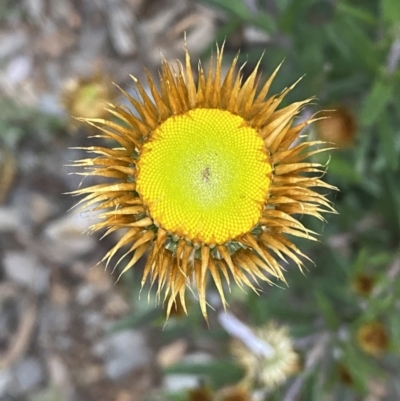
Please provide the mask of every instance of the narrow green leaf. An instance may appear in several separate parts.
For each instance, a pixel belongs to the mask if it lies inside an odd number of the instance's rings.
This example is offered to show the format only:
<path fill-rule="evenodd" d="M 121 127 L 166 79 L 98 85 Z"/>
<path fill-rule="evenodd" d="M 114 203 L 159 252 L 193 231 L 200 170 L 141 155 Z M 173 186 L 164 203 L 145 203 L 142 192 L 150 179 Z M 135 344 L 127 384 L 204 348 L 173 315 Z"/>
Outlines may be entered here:
<path fill-rule="evenodd" d="M 341 33 L 341 29 L 337 23 L 332 23 L 324 27 L 325 34 L 328 40 L 327 42 L 332 44 L 337 50 L 343 58 L 347 60 L 352 58 L 351 50 L 347 42 L 343 40 Z"/>
<path fill-rule="evenodd" d="M 334 155 L 331 159 L 329 163 L 329 172 L 334 175 L 339 177 L 350 183 L 361 183 L 361 175 L 357 172 L 355 168 L 348 160 L 337 155 Z"/>
<path fill-rule="evenodd" d="M 342 37 L 350 46 L 352 53 L 352 59 L 355 56 L 361 61 L 366 69 L 375 72 L 379 67 L 382 60 L 379 59 L 379 54 L 376 50 L 374 44 L 373 39 L 367 35 L 366 30 L 361 28 L 359 24 L 355 23 L 354 19 L 350 18 L 343 18 L 342 25 Z"/>
<path fill-rule="evenodd" d="M 343 361 L 349 372 L 353 381 L 353 386 L 360 392 L 366 392 L 368 379 L 368 374 L 372 364 L 368 360 L 354 345 L 348 343 L 345 347 Z"/>
<path fill-rule="evenodd" d="M 359 274 L 363 272 L 367 263 L 368 257 L 368 253 L 366 248 L 364 248 L 359 251 L 357 258 L 354 263 L 352 267 L 352 270 L 354 274 Z"/>
<path fill-rule="evenodd" d="M 381 4 L 383 17 L 385 21 L 398 24 L 400 20 L 400 1 L 398 0 L 382 0 Z"/>
<path fill-rule="evenodd" d="M 387 110 L 384 110 L 378 122 L 378 129 L 381 141 L 382 148 L 380 152 L 383 152 L 384 159 L 387 167 L 393 170 L 397 169 L 399 165 L 399 156 L 397 152 L 396 146 L 394 146 L 395 142 L 395 136 L 396 134 L 394 126 L 390 124 L 390 119 Z"/>
<path fill-rule="evenodd" d="M 387 170 L 382 178 L 383 184 L 383 189 L 385 194 L 384 198 L 381 197 L 380 205 L 382 212 L 386 217 L 388 225 L 388 227 L 392 232 L 393 239 L 396 238 L 400 238 L 400 195 L 397 176 L 393 171 Z"/>
<path fill-rule="evenodd" d="M 369 25 L 373 26 L 376 25 L 376 18 L 370 13 L 364 9 L 360 7 L 356 7 L 342 1 L 341 2 L 337 2 L 337 12 L 342 13 Z M 393 0 L 396 1 L 398 0 Z"/>
<path fill-rule="evenodd" d="M 338 99 L 345 98 L 352 93 L 359 93 L 361 88 L 366 87 L 369 82 L 369 76 L 361 71 L 356 71 L 358 72 L 351 73 L 351 75 L 342 76 L 338 79 L 332 79 L 325 83 L 327 94 L 327 98 L 331 99 L 338 98 Z"/>
<path fill-rule="evenodd" d="M 276 2 L 281 12 L 278 18 L 279 20 L 279 26 L 280 30 L 291 35 L 293 31 L 297 29 L 301 23 L 314 0 L 304 0 L 300 1 L 296 0 L 292 0 L 287 4 L 285 8 L 281 7 L 281 1 L 277 0 Z"/>
<path fill-rule="evenodd" d="M 316 290 L 314 293 L 318 308 L 321 312 L 325 320 L 327 325 L 330 329 L 334 330 L 338 328 L 340 324 L 340 322 L 335 309 L 331 302 L 322 292 L 323 291 Z"/>
<path fill-rule="evenodd" d="M 393 305 L 396 300 L 393 294 L 390 293 L 385 296 L 381 296 L 380 298 L 375 298 L 370 304 L 368 308 L 365 312 L 363 317 L 367 320 L 373 320 L 382 315 L 386 312 L 386 314 Z"/>
<path fill-rule="evenodd" d="M 225 24 L 218 28 L 215 36 L 215 40 L 217 43 L 221 43 L 227 38 L 240 28 L 241 24 L 242 24 L 241 20 L 237 17 L 231 17 Z"/>
<path fill-rule="evenodd" d="M 197 0 L 202 3 L 207 3 L 216 6 L 245 21 L 256 26 L 266 32 L 271 33 L 275 32 L 277 28 L 274 19 L 270 15 L 263 11 L 259 11 L 255 14 L 251 12 L 244 2 L 241 0 L 232 0 L 228 1 L 224 0 Z"/>
<path fill-rule="evenodd" d="M 163 311 L 161 307 L 149 307 L 148 309 L 140 311 L 134 314 L 126 316 L 114 324 L 110 330 L 112 333 L 134 328 L 137 327 L 152 323 L 153 322 L 160 317 L 163 316 Z"/>
<path fill-rule="evenodd" d="M 391 99 L 392 95 L 392 86 L 388 83 L 384 81 L 379 77 L 374 83 L 372 88 L 370 92 L 367 96 L 362 106 L 360 117 L 361 124 L 367 127 L 371 126 L 377 121 L 381 114 L 388 104 Z"/>

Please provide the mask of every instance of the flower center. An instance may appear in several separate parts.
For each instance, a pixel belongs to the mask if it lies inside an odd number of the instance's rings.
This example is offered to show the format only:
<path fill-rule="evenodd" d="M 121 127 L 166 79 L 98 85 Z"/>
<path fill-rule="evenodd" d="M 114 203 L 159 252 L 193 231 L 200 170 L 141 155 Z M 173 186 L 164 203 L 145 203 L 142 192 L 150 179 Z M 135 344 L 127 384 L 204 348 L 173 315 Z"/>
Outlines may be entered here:
<path fill-rule="evenodd" d="M 190 240 L 211 244 L 224 243 L 251 230 L 258 222 L 264 205 L 267 199 L 272 168 L 262 138 L 241 117 L 220 109 L 194 109 L 182 115 L 171 117 L 157 127 L 143 147 L 138 162 L 137 189 L 147 207 L 152 218 L 167 231 Z"/>

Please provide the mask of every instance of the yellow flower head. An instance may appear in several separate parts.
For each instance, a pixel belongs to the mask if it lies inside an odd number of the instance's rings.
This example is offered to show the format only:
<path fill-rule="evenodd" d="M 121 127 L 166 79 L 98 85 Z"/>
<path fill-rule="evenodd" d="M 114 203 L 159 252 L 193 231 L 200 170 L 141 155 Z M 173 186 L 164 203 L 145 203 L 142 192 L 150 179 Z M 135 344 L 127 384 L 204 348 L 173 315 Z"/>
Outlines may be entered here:
<path fill-rule="evenodd" d="M 105 256 L 107 263 L 122 247 L 129 246 L 125 255 L 131 255 L 123 271 L 127 271 L 147 252 L 147 258 L 142 281 L 142 286 L 148 278 L 152 284 L 157 283 L 159 298 L 164 291 L 168 316 L 175 300 L 179 299 L 185 308 L 185 288 L 195 280 L 202 312 L 206 318 L 206 284 L 209 276 L 213 278 L 225 307 L 223 279 L 229 282 L 231 276 L 239 286 L 246 285 L 255 290 L 252 278 L 270 282 L 271 275 L 284 280 L 279 259 L 291 258 L 301 269 L 303 254 L 285 235 L 314 239 L 313 234 L 291 215 L 306 214 L 322 219 L 321 212 L 334 211 L 325 196 L 314 191 L 312 187 L 333 188 L 320 179 L 323 169 L 321 164 L 303 161 L 309 156 L 322 150 L 309 148 L 324 142 L 302 142 L 292 145 L 312 119 L 293 126 L 293 119 L 311 99 L 296 102 L 278 110 L 280 104 L 293 85 L 277 95 L 267 96 L 271 84 L 279 69 L 259 88 L 257 76 L 258 65 L 244 83 L 240 73 L 235 72 L 238 56 L 234 60 L 223 80 L 221 74 L 223 50 L 217 49 L 216 59 L 211 61 L 207 74 L 199 65 L 197 86 L 192 72 L 190 57 L 186 50 L 186 66 L 175 72 L 166 60 L 162 59 L 159 90 L 148 74 L 149 93 L 135 80 L 141 102 L 124 93 L 136 110 L 138 117 L 124 107 L 110 106 L 109 112 L 118 118 L 119 122 L 95 118 L 83 119 L 103 132 L 99 137 L 115 140 L 120 146 L 113 148 L 94 146 L 86 149 L 97 157 L 75 161 L 75 166 L 87 168 L 81 175 L 110 177 L 116 181 L 77 190 L 74 194 L 87 196 L 79 202 L 84 206 L 103 211 L 100 215 L 103 221 L 93 225 L 93 231 L 107 228 L 106 235 L 124 227 L 127 232 Z"/>

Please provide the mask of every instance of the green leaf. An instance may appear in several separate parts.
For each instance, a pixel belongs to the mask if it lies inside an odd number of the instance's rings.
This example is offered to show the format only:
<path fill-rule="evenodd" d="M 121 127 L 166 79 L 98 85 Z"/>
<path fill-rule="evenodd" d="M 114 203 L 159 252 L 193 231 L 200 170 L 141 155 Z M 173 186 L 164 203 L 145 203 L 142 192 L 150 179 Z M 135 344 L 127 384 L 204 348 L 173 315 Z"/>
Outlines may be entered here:
<path fill-rule="evenodd" d="M 369 82 L 369 77 L 361 71 L 355 72 L 348 72 L 346 76 L 342 76 L 338 79 L 330 79 L 325 85 L 327 93 L 326 97 L 330 100 L 337 98 L 339 99 L 339 102 L 344 98 L 348 97 L 350 93 L 359 93 L 361 88 L 365 87 Z"/>
<path fill-rule="evenodd" d="M 222 8 L 236 16 L 239 16 L 244 17 L 249 15 L 250 11 L 243 1 L 239 0 L 232 0 L 228 2 L 221 0 L 208 0 L 209 2 Z"/>
<path fill-rule="evenodd" d="M 328 168 L 330 173 L 336 176 L 340 177 L 350 183 L 357 183 L 361 182 L 361 177 L 352 164 L 348 160 L 337 155 L 334 155 L 329 162 Z"/>
<path fill-rule="evenodd" d="M 352 344 L 348 343 L 345 347 L 342 361 L 348 370 L 353 380 L 353 386 L 360 392 L 365 393 L 367 390 L 367 384 L 369 375 L 369 371 L 372 365 L 366 357 Z"/>
<path fill-rule="evenodd" d="M 314 77 L 313 80 L 317 80 L 323 70 L 324 59 L 323 50 L 319 43 L 313 42 L 308 44 L 299 56 L 302 66 L 309 76 Z"/>
<path fill-rule="evenodd" d="M 239 30 L 242 23 L 240 19 L 237 17 L 232 17 L 223 25 L 220 28 L 219 27 L 215 36 L 215 42 L 218 43 L 222 43 L 222 42 L 236 31 Z"/>
<path fill-rule="evenodd" d="M 398 24 L 400 20 L 400 1 L 398 0 L 382 0 L 381 4 L 382 8 L 382 12 L 384 20 L 388 22 L 396 23 Z"/>
<path fill-rule="evenodd" d="M 374 298 L 365 312 L 363 316 L 364 320 L 373 320 L 382 315 L 387 314 L 389 310 L 396 300 L 395 295 L 390 293 L 385 296 L 380 296 L 380 298 Z"/>
<path fill-rule="evenodd" d="M 327 44 L 330 42 L 337 50 L 342 57 L 347 60 L 352 59 L 352 55 L 351 50 L 348 44 L 344 41 L 340 32 L 342 30 L 336 24 L 332 23 L 327 25 L 324 29 L 324 33 L 327 38 Z"/>
<path fill-rule="evenodd" d="M 357 258 L 354 263 L 352 267 L 352 270 L 354 274 L 358 274 L 362 273 L 365 268 L 366 265 L 368 260 L 368 253 L 366 248 L 362 248 L 358 254 Z"/>
<path fill-rule="evenodd" d="M 395 142 L 395 137 L 398 133 L 396 132 L 393 123 L 391 126 L 389 115 L 387 110 L 384 110 L 378 122 L 378 129 L 381 140 L 382 149 L 381 150 L 387 167 L 393 170 L 397 169 L 399 165 L 399 156 L 397 152 L 396 146 L 394 146 Z"/>
<path fill-rule="evenodd" d="M 321 292 L 323 291 L 315 290 L 314 294 L 318 307 L 322 314 L 325 320 L 327 325 L 331 330 L 335 330 L 339 327 L 340 323 L 337 313 L 333 305 L 329 299 Z"/>
<path fill-rule="evenodd" d="M 256 14 L 252 13 L 246 5 L 242 0 L 197 0 L 203 4 L 204 2 L 216 6 L 245 21 L 256 26 L 266 32 L 271 33 L 275 32 L 277 28 L 274 19 L 268 14 L 260 10 Z"/>
<path fill-rule="evenodd" d="M 392 95 L 392 91 L 393 87 L 389 83 L 384 81 L 379 77 L 374 83 L 372 88 L 370 92 L 367 96 L 363 103 L 360 115 L 360 120 L 362 125 L 368 127 L 374 124 L 378 119 L 383 111 L 387 106 L 391 99 Z"/>
<path fill-rule="evenodd" d="M 275 1 L 276 6 L 279 10 L 281 13 L 288 9 L 288 8 L 293 2 L 293 0 L 277 0 L 279 1 Z"/>
<path fill-rule="evenodd" d="M 258 11 L 256 15 L 252 14 L 246 16 L 246 22 L 252 24 L 267 33 L 274 33 L 277 31 L 277 27 L 275 22 L 273 18 L 268 14 L 264 12 Z"/>
<path fill-rule="evenodd" d="M 308 7 L 310 2 L 309 0 L 297 1 L 299 0 L 292 0 L 286 5 L 285 9 L 281 8 L 281 14 L 279 18 L 279 27 L 282 31 L 290 34 L 290 31 L 294 29 L 295 25 L 299 22 L 299 18 L 303 17 L 305 11 Z M 280 3 L 280 0 L 278 0 L 277 3 Z"/>
<path fill-rule="evenodd" d="M 160 317 L 163 316 L 163 311 L 161 307 L 149 307 L 148 309 L 142 310 L 134 314 L 126 316 L 116 323 L 115 323 L 111 329 L 111 332 L 116 332 L 141 326 L 148 324 L 153 322 Z"/>
<path fill-rule="evenodd" d="M 372 26 L 376 25 L 376 18 L 370 13 L 364 9 L 360 7 L 356 7 L 342 1 L 336 3 L 337 5 L 337 11 L 346 15 L 350 16 L 354 19 Z M 393 0 L 396 1 L 398 0 Z"/>
<path fill-rule="evenodd" d="M 391 231 L 391 235 L 393 236 L 393 241 L 396 238 L 400 238 L 400 195 L 398 182 L 397 175 L 391 171 L 387 170 L 382 178 L 383 185 L 385 197 L 381 197 L 379 206 L 381 209 L 382 214 L 386 217 L 387 223 L 387 229 Z"/>
<path fill-rule="evenodd" d="M 366 30 L 361 28 L 358 23 L 357 25 L 352 18 L 344 18 L 342 27 L 343 31 L 342 39 L 348 43 L 351 49 L 353 59 L 356 57 L 361 61 L 364 68 L 369 70 L 375 72 L 380 65 L 379 54 L 376 50 L 372 38 L 367 35 Z"/>
<path fill-rule="evenodd" d="M 391 331 L 390 329 L 391 337 L 391 342 L 393 345 L 393 351 L 397 353 L 398 355 L 400 352 L 400 319 L 399 319 L 397 314 L 392 314 L 388 316 L 389 323 L 390 321 L 390 325 Z"/>

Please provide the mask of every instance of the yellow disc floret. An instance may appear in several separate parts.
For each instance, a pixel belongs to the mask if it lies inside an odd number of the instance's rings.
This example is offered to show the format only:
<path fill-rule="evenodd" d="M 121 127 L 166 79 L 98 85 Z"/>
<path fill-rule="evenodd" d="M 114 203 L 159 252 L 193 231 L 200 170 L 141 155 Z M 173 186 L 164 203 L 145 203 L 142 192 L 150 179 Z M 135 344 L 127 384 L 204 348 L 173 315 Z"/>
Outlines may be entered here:
<path fill-rule="evenodd" d="M 143 147 L 138 161 L 137 190 L 146 205 L 153 220 L 169 232 L 191 240 L 209 244 L 217 244 L 224 243 L 251 230 L 259 220 L 268 196 L 272 168 L 263 140 L 255 129 L 249 126 L 241 117 L 221 109 L 202 109 L 198 108 L 177 116 L 170 117 L 155 129 Z"/>

